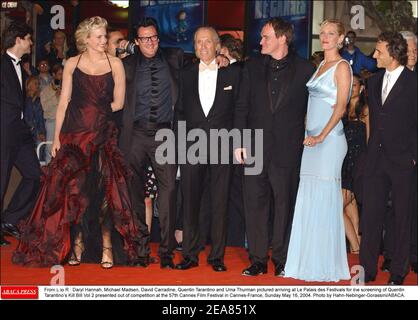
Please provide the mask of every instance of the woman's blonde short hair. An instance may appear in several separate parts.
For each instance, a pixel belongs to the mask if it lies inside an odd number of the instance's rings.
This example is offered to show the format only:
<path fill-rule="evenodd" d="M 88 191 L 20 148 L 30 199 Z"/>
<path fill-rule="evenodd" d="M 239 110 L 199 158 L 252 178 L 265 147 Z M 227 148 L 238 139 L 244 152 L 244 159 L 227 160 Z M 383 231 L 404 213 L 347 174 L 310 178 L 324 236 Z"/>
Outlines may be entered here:
<path fill-rule="evenodd" d="M 76 45 L 79 52 L 82 52 L 86 50 L 86 40 L 94 29 L 102 28 L 106 29 L 108 25 L 107 20 L 99 16 L 93 16 L 95 17 L 88 18 L 83 21 L 79 24 L 75 33 Z"/>
<path fill-rule="evenodd" d="M 339 35 L 345 35 L 345 29 L 344 24 L 340 21 L 336 19 L 325 19 L 320 25 L 321 30 L 325 25 L 330 24 L 335 24 L 337 27 L 337 31 Z"/>

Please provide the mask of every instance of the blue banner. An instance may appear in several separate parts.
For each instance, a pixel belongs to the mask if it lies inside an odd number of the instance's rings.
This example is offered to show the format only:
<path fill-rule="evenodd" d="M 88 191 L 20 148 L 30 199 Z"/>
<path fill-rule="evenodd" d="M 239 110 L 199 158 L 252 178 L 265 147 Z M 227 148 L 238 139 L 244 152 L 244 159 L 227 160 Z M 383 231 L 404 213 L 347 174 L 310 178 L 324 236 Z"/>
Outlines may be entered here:
<path fill-rule="evenodd" d="M 247 53 L 250 55 L 257 55 L 260 51 L 261 30 L 265 22 L 269 19 L 275 17 L 279 17 L 292 23 L 294 27 L 294 33 L 293 46 L 301 57 L 309 58 L 310 54 L 311 33 L 312 1 L 294 0 L 256 0 L 247 2 L 247 16 L 248 18 L 245 31 L 247 43 Z"/>
<path fill-rule="evenodd" d="M 135 27 L 142 18 L 147 17 L 152 17 L 157 20 L 160 31 L 160 47 L 180 47 L 186 52 L 194 53 L 193 42 L 193 35 L 196 29 L 204 24 L 206 10 L 205 5 L 205 1 L 201 0 L 159 0 L 143 0 L 139 1 L 130 1 L 131 26 Z"/>

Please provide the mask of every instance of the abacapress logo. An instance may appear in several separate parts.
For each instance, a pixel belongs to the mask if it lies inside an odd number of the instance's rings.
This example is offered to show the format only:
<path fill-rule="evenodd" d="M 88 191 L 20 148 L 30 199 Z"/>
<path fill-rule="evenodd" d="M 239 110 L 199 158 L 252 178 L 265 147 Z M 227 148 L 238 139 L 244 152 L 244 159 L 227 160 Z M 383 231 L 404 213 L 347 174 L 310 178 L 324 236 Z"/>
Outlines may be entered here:
<path fill-rule="evenodd" d="M 2 286 L 1 289 L 1 299 L 37 299 L 39 298 L 39 294 L 38 287 L 34 286 Z"/>

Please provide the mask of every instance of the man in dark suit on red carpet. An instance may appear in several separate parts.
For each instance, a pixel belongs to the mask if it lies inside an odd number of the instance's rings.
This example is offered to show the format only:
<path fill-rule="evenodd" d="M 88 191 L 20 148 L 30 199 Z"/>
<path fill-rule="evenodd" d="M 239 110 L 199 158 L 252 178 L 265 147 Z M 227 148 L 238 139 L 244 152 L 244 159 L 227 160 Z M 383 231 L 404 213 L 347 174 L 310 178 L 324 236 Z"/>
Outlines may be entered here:
<path fill-rule="evenodd" d="M 364 171 L 363 190 L 368 190 L 367 196 L 363 196 L 362 239 L 360 249 L 360 262 L 365 270 L 365 282 L 374 281 L 377 273 L 377 264 L 379 255 L 380 243 L 387 200 L 391 190 L 394 217 L 393 240 L 394 249 L 390 269 L 389 285 L 401 285 L 409 269 L 409 253 L 411 226 L 410 228 L 414 185 L 414 172 L 417 160 L 417 79 L 416 74 L 405 67 L 407 59 L 407 44 L 401 34 L 393 32 L 385 32 L 379 35 L 374 56 L 377 60 L 378 67 L 385 69 L 368 79 L 368 102 L 370 114 L 370 134 Z"/>
<path fill-rule="evenodd" d="M 145 181 L 145 164 L 151 161 L 159 188 L 157 201 L 161 232 L 159 252 L 161 268 L 174 268 L 172 257 L 175 244 L 174 234 L 176 213 L 175 200 L 176 196 L 175 181 L 177 166 L 173 164 L 159 164 L 155 158 L 155 153 L 161 142 L 155 140 L 155 136 L 158 130 L 164 128 L 171 128 L 173 119 L 173 109 L 178 97 L 180 71 L 183 65 L 183 51 L 178 48 L 159 48 L 159 35 L 157 22 L 151 18 L 144 18 L 138 25 L 135 41 L 140 51 L 123 59 L 126 76 L 126 101 L 122 119 L 122 127 L 119 141 L 120 147 L 132 169 L 133 175 L 130 186 L 133 208 L 139 219 L 139 256 L 138 265 L 146 267 L 150 264 L 150 249 L 149 245 L 150 237 L 145 219 L 144 189 Z"/>
<path fill-rule="evenodd" d="M 32 29 L 24 23 L 13 22 L 6 30 L 3 36 L 5 52 L 1 57 L 1 182 L 1 207 L 2 211 L 1 218 L 1 245 L 7 245 L 8 241 L 3 238 L 3 234 L 10 235 L 19 239 L 20 235 L 17 225 L 19 221 L 30 213 L 33 207 L 39 187 L 40 167 L 35 151 L 33 138 L 29 127 L 23 119 L 23 113 L 25 101 L 25 87 L 26 75 L 20 63 L 22 55 L 30 53 L 32 44 Z M 17 168 L 22 178 L 6 210 L 3 203 L 13 166 Z"/>
<path fill-rule="evenodd" d="M 304 129 L 304 121 L 307 108 L 308 92 L 306 84 L 315 70 L 307 60 L 301 58 L 289 47 L 293 38 L 293 27 L 290 23 L 279 18 L 273 18 L 264 25 L 261 34 L 262 55 L 251 59 L 245 63 L 241 85 L 241 95 L 235 114 L 235 126 L 240 129 L 263 129 L 263 171 L 257 175 L 244 175 L 243 193 L 246 228 L 251 265 L 243 271 L 243 275 L 254 276 L 267 272 L 269 241 L 269 219 L 271 207 L 273 207 L 272 259 L 275 266 L 275 276 L 282 276 L 286 259 L 293 213 L 299 180 L 300 163 L 303 149 Z M 242 163 L 248 150 L 239 148 L 236 152 L 237 160 Z M 250 149 L 255 150 L 254 141 Z"/>
<path fill-rule="evenodd" d="M 235 65 L 219 69 L 216 62 L 216 55 L 220 48 L 220 40 L 216 31 L 210 27 L 201 27 L 196 32 L 194 38 L 195 52 L 200 61 L 184 70 L 181 78 L 182 88 L 176 108 L 176 120 L 185 121 L 187 134 L 192 130 L 199 129 L 207 138 L 208 144 L 199 156 L 199 162 L 194 164 L 187 157 L 185 165 L 181 163 L 181 182 L 183 198 L 183 261 L 176 265 L 177 269 L 184 270 L 198 266 L 200 248 L 199 241 L 199 213 L 205 181 L 208 181 L 211 203 L 211 250 L 207 259 L 214 271 L 219 272 L 226 271 L 224 260 L 227 232 L 227 217 L 229 190 L 232 167 L 232 148 L 228 150 L 221 149 L 218 137 L 212 138 L 211 129 L 230 131 L 233 127 L 233 117 L 235 106 L 238 96 L 241 68 Z M 223 163 L 219 156 L 225 151 L 229 154 L 227 163 Z M 187 149 L 192 144 L 196 141 L 188 141 Z M 209 177 L 205 179 L 207 172 Z"/>

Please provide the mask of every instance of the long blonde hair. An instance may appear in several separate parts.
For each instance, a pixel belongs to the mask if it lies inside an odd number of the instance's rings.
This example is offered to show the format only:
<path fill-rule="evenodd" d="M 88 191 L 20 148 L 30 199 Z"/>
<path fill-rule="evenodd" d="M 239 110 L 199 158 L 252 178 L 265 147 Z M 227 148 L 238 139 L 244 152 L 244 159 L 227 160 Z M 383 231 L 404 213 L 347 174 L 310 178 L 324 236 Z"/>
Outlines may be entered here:
<path fill-rule="evenodd" d="M 95 17 L 91 17 L 84 20 L 79 24 L 75 33 L 76 45 L 79 52 L 82 52 L 86 50 L 86 40 L 91 32 L 93 30 L 99 28 L 103 28 L 107 29 L 108 24 L 106 19 L 103 18 L 99 16 L 93 16 Z"/>
<path fill-rule="evenodd" d="M 37 97 L 39 96 L 40 92 L 39 80 L 37 76 L 33 76 L 33 74 L 31 77 L 30 75 L 26 81 L 26 92 L 27 96 L 32 98 L 32 100 Z M 34 88 L 30 85 L 36 81 L 38 84 L 37 88 L 36 90 L 32 89 Z"/>
<path fill-rule="evenodd" d="M 67 37 L 64 31 L 62 30 L 57 30 L 54 34 L 53 44 L 55 48 L 56 44 L 55 43 L 55 36 L 58 34 L 62 35 L 64 39 L 63 44 L 63 55 L 65 60 L 67 57 L 67 53 L 69 48 L 68 47 L 67 41 Z"/>

